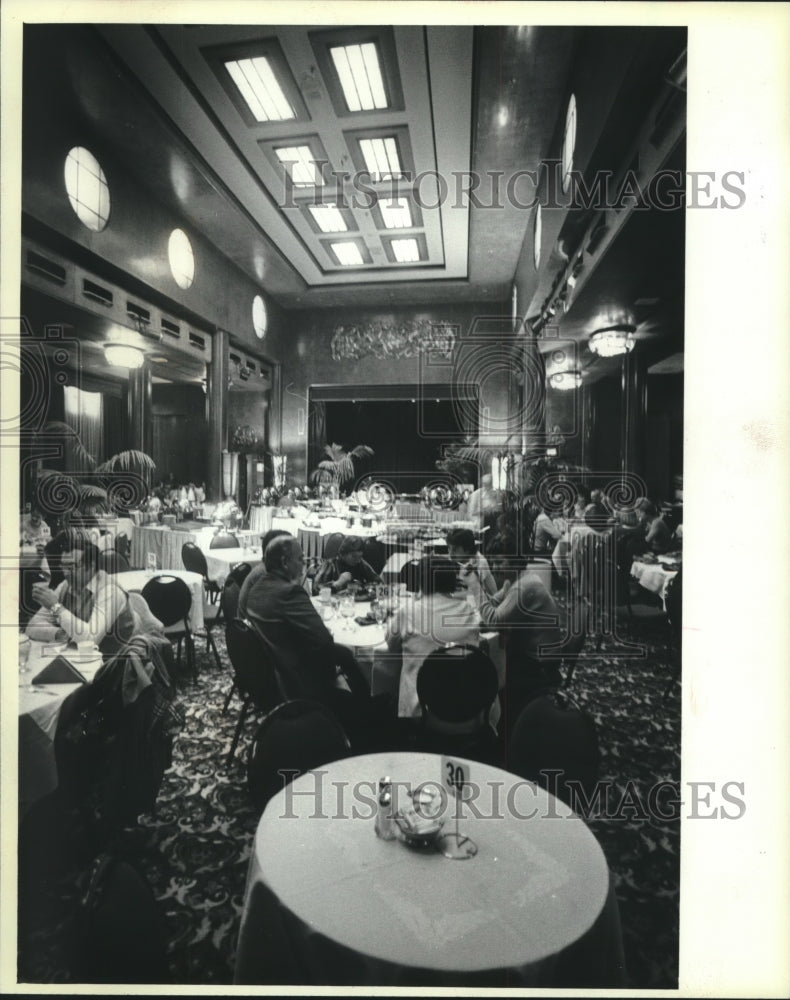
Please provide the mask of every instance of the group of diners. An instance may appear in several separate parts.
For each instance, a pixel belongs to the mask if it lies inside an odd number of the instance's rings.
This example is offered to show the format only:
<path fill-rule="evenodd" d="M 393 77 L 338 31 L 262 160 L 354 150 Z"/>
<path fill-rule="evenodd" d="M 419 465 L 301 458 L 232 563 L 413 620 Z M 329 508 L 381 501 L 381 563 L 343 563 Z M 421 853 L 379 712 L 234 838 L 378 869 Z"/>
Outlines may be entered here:
<path fill-rule="evenodd" d="M 430 652 L 448 645 L 479 647 L 481 628 L 498 630 L 504 648 L 507 704 L 514 713 L 534 692 L 560 684 L 557 658 L 541 663 L 541 647 L 559 647 L 565 634 L 563 614 L 539 575 L 514 559 L 509 560 L 503 584 L 498 588 L 485 556 L 477 551 L 472 531 L 454 528 L 447 535 L 448 556 L 424 555 L 416 564 L 412 584 L 414 592 L 401 602 L 386 624 L 386 643 L 389 651 L 402 659 L 397 707 L 384 697 L 373 697 L 350 647 L 337 644 L 309 595 L 326 587 L 338 594 L 357 583 L 367 587 L 381 579 L 362 557 L 362 539 L 346 536 L 334 557 L 325 560 L 309 585 L 303 552 L 296 538 L 284 531 L 272 530 L 262 537 L 263 561 L 247 575 L 239 594 L 237 615 L 248 621 L 265 640 L 289 689 L 298 696 L 316 699 L 329 707 L 345 726 L 355 749 L 381 749 L 389 737 L 388 720 L 417 718 L 421 711 L 417 694 L 417 675 Z"/>

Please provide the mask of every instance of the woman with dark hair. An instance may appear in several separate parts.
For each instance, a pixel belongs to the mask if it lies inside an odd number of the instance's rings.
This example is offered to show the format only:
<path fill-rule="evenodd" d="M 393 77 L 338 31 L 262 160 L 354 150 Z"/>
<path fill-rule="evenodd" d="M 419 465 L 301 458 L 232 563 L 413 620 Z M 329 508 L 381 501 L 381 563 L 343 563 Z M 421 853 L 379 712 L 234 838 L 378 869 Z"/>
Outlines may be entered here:
<path fill-rule="evenodd" d="M 363 558 L 364 539 L 354 536 L 347 536 L 341 544 L 336 557 L 325 561 L 315 577 L 313 584 L 313 593 L 318 595 L 321 587 L 329 586 L 333 594 L 346 590 L 350 582 L 356 582 L 366 586 L 372 583 L 381 583 L 381 578 Z"/>
<path fill-rule="evenodd" d="M 457 581 L 457 565 L 445 557 L 427 556 L 419 561 L 419 590 L 414 600 L 404 604 L 389 622 L 386 639 L 389 651 L 402 653 L 398 713 L 400 717 L 419 716 L 420 710 L 416 687 L 417 674 L 426 656 L 435 649 L 449 643 L 479 645 L 479 630 L 477 616 L 463 595 L 454 594 Z"/>
<path fill-rule="evenodd" d="M 52 590 L 44 581 L 33 586 L 33 599 L 41 606 L 29 622 L 26 632 L 31 639 L 46 641 L 66 639 L 78 642 L 93 641 L 106 659 L 118 652 L 129 639 L 143 628 L 161 631 L 162 625 L 152 616 L 142 621 L 139 612 L 133 611 L 128 595 L 113 577 L 100 568 L 100 554 L 98 548 L 81 532 L 72 530 L 59 533 L 53 541 L 60 552 L 60 566 L 65 579 Z M 144 602 L 138 602 L 140 609 Z"/>

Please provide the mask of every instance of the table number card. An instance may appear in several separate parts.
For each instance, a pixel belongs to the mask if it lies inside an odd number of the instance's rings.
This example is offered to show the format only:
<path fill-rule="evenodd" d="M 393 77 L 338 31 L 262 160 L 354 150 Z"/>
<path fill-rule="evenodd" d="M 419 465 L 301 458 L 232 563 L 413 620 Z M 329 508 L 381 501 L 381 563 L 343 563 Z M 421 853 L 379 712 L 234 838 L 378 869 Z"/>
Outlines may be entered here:
<path fill-rule="evenodd" d="M 455 831 L 444 834 L 438 841 L 438 845 L 445 857 L 454 860 L 472 859 L 477 853 L 477 845 L 468 837 L 459 832 L 460 810 L 460 802 L 471 797 L 470 766 L 468 762 L 442 755 L 441 760 L 441 783 L 458 802 L 455 812 Z"/>

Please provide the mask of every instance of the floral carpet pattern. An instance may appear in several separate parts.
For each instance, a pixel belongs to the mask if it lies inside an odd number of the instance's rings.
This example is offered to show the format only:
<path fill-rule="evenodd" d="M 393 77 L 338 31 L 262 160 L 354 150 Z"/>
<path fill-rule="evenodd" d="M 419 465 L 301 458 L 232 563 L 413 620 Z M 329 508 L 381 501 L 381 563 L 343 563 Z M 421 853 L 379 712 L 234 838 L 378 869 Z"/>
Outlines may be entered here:
<path fill-rule="evenodd" d="M 621 623 L 619 638 L 605 637 L 597 654 L 590 639 L 569 687 L 573 700 L 595 720 L 601 754 L 600 779 L 607 784 L 608 797 L 585 817 L 600 843 L 614 875 L 623 932 L 629 988 L 677 988 L 680 824 L 669 805 L 680 780 L 680 684 L 675 684 L 663 698 L 671 672 L 665 627 L 657 614 L 652 619 Z M 173 765 L 165 775 L 154 815 L 141 816 L 137 826 L 120 832 L 113 845 L 115 855 L 131 862 L 151 885 L 165 923 L 171 984 L 221 986 L 231 983 L 247 868 L 258 817 L 247 794 L 244 758 L 254 732 L 255 719 L 248 718 L 233 763 L 226 763 L 240 704 L 235 696 L 226 716 L 221 711 L 230 683 L 230 670 L 221 670 L 197 639 L 199 680 L 180 691 L 187 722 L 175 742 Z M 68 832 L 48 814 L 46 802 L 20 826 L 19 982 L 66 983 L 77 981 L 74 960 L 79 903 L 93 859 L 91 848 L 79 831 Z M 645 655 L 640 659 L 621 656 L 621 639 L 643 644 Z M 650 789 L 660 788 L 665 796 L 649 809 Z M 223 635 L 214 632 L 223 663 L 227 663 Z"/>

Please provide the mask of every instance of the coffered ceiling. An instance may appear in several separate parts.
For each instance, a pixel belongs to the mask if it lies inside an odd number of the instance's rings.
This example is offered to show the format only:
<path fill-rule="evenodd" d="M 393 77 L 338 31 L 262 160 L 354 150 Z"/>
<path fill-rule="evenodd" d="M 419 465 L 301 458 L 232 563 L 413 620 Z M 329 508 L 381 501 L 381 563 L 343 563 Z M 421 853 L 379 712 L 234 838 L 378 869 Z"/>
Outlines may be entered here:
<path fill-rule="evenodd" d="M 592 213 L 569 204 L 543 212 L 542 235 L 536 231 L 529 175 L 545 179 L 545 160 L 561 156 L 568 99 L 574 93 L 578 109 L 575 169 L 620 171 L 627 162 L 643 162 L 655 171 L 671 154 L 684 167 L 676 142 L 686 126 L 682 110 L 676 114 L 670 141 L 649 147 L 647 160 L 635 143 L 643 122 L 660 113 L 676 90 L 669 71 L 686 46 L 684 29 L 584 28 L 515 26 L 137 25 L 36 25 L 30 32 L 25 59 L 36 63 L 36 76 L 25 97 L 26 110 L 53 93 L 95 129 L 125 167 L 286 309 L 356 306 L 420 305 L 452 301 L 499 301 L 509 314 L 513 276 L 520 274 L 519 314 L 533 320 L 545 314 L 569 255 L 583 248 Z M 627 211 L 603 222 L 613 235 L 599 253 L 585 250 L 585 267 L 570 309 L 552 321 L 576 341 L 588 336 L 604 301 L 633 312 L 636 303 L 660 299 L 661 309 L 634 315 L 638 334 L 658 340 L 676 330 L 683 311 L 683 213 L 631 222 Z M 339 69 L 343 57 L 360 53 L 374 46 L 382 79 L 376 107 L 354 111 L 344 93 Z M 271 72 L 283 91 L 247 102 L 250 82 Z M 378 167 L 364 157 L 373 149 L 395 151 L 400 164 Z M 397 261 L 397 241 L 404 240 L 418 260 Z M 342 263 L 349 246 L 357 262 Z"/>

